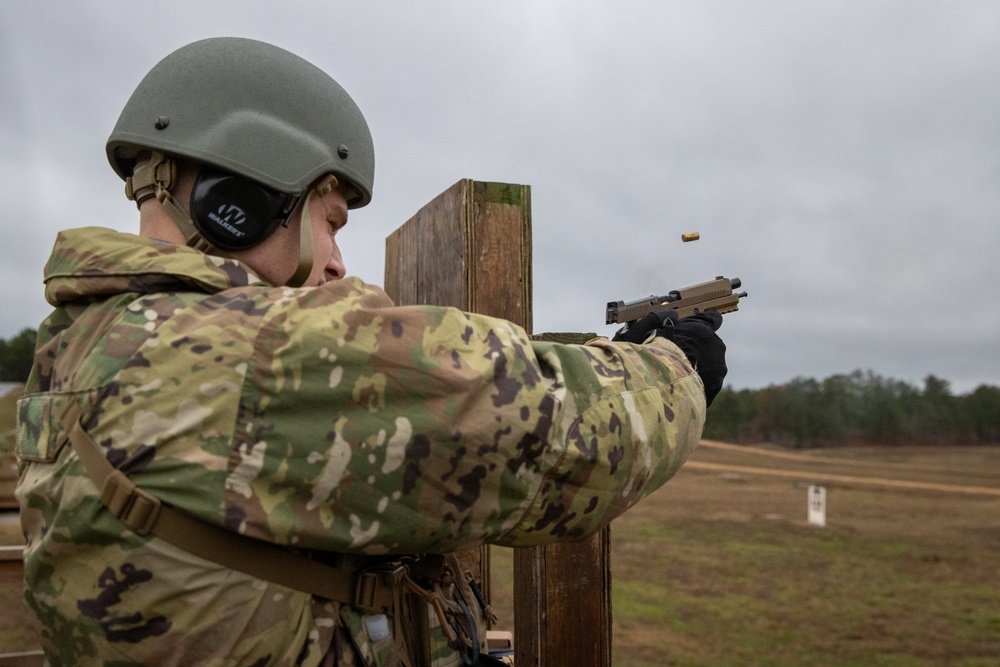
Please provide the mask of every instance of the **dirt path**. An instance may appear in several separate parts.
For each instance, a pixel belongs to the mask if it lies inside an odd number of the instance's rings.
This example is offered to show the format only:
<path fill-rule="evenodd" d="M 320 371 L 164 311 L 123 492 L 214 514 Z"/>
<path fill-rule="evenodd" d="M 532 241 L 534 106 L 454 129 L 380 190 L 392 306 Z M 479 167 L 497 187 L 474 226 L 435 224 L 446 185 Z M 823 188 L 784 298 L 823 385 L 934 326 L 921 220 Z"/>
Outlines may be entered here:
<path fill-rule="evenodd" d="M 808 455 L 704 440 L 694 458 L 685 464 L 686 468 L 755 475 L 764 475 L 800 479 L 804 481 L 827 482 L 953 493 L 1000 497 L 1000 488 L 992 487 L 949 484 L 937 482 L 893 478 L 859 474 L 844 474 L 840 472 L 822 472 L 816 468 L 845 468 L 849 470 L 859 467 L 872 468 L 872 462 Z M 745 457 L 761 456 L 788 463 L 809 465 L 810 470 L 795 470 L 789 466 L 781 467 L 780 462 L 774 466 L 760 466 L 698 460 L 698 452 L 705 454 L 703 449 L 718 450 L 730 455 L 735 453 Z M 877 466 L 877 472 L 934 472 L 929 468 L 921 468 L 903 463 L 880 462 Z M 954 471 L 940 471 L 947 476 Z"/>
<path fill-rule="evenodd" d="M 695 469 L 713 470 L 784 477 L 798 478 L 806 481 L 829 482 L 838 482 L 848 484 L 859 484 L 933 491 L 979 495 L 1000 496 L 1000 489 L 983 487 L 961 486 L 914 481 L 861 476 L 853 476 L 823 473 L 804 472 L 769 468 L 692 461 L 688 461 L 684 467 Z"/>

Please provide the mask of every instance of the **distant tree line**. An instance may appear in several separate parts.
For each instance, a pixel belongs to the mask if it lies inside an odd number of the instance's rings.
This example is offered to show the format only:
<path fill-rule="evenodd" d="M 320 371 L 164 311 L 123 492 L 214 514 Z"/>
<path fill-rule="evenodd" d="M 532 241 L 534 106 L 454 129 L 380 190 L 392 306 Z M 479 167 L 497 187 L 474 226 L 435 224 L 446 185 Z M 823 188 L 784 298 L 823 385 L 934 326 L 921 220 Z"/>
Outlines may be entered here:
<path fill-rule="evenodd" d="M 0 381 L 25 383 L 32 368 L 34 350 L 37 337 L 37 330 L 26 328 L 9 340 L 0 339 Z"/>
<path fill-rule="evenodd" d="M 834 446 L 845 444 L 983 444 L 1000 442 L 1000 386 L 982 385 L 966 395 L 953 395 L 948 382 L 932 375 L 926 377 L 922 388 L 880 376 L 870 371 L 857 370 L 850 374 L 835 375 L 821 381 L 803 378 L 757 390 L 737 390 L 727 387 L 717 397 L 709 410 L 705 438 L 740 443 L 767 442 L 794 448 Z"/>

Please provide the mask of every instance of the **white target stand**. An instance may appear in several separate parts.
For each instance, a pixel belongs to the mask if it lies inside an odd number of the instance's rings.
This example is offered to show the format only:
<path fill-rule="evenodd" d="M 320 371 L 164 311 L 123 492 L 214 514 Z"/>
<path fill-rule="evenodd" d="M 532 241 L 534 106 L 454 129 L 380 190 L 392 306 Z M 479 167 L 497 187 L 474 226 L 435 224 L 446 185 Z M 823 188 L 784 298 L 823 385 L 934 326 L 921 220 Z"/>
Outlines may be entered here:
<path fill-rule="evenodd" d="M 808 488 L 808 523 L 814 525 L 821 527 L 825 527 L 826 523 L 826 503 L 827 491 L 825 487 L 811 484 Z"/>

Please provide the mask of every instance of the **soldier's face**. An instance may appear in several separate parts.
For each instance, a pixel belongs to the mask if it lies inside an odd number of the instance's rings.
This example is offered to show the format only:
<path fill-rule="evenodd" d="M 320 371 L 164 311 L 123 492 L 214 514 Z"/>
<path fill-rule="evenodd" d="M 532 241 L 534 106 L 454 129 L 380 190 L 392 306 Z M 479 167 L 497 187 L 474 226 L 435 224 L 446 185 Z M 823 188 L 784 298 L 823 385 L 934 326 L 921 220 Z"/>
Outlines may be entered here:
<path fill-rule="evenodd" d="M 301 224 L 311 225 L 313 246 L 311 271 L 304 286 L 316 286 L 342 278 L 347 274 L 336 236 L 338 231 L 347 224 L 348 210 L 345 197 L 338 187 L 322 195 L 313 190 L 287 226 L 280 226 L 263 242 L 245 250 L 231 252 L 233 257 L 248 264 L 260 277 L 273 285 L 286 285 L 293 277 L 298 266 Z M 309 215 L 303 215 L 307 208 Z"/>

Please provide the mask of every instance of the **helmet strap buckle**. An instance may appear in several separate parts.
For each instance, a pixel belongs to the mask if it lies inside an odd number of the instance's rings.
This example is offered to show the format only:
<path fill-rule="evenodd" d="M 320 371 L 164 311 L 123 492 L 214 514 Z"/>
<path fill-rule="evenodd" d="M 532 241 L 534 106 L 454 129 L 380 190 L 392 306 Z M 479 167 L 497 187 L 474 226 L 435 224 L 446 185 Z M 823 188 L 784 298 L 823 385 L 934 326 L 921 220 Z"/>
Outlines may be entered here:
<path fill-rule="evenodd" d="M 339 182 L 334 174 L 327 174 L 322 178 L 314 188 L 314 190 L 319 198 L 327 195 L 339 186 Z"/>
<path fill-rule="evenodd" d="M 125 193 L 127 198 L 136 202 L 137 207 L 141 206 L 142 202 L 151 197 L 156 196 L 162 203 L 161 190 L 169 192 L 176 180 L 176 167 L 173 161 L 161 152 L 153 150 L 148 159 L 138 162 L 133 170 L 132 175 L 126 178 L 125 187 Z"/>

